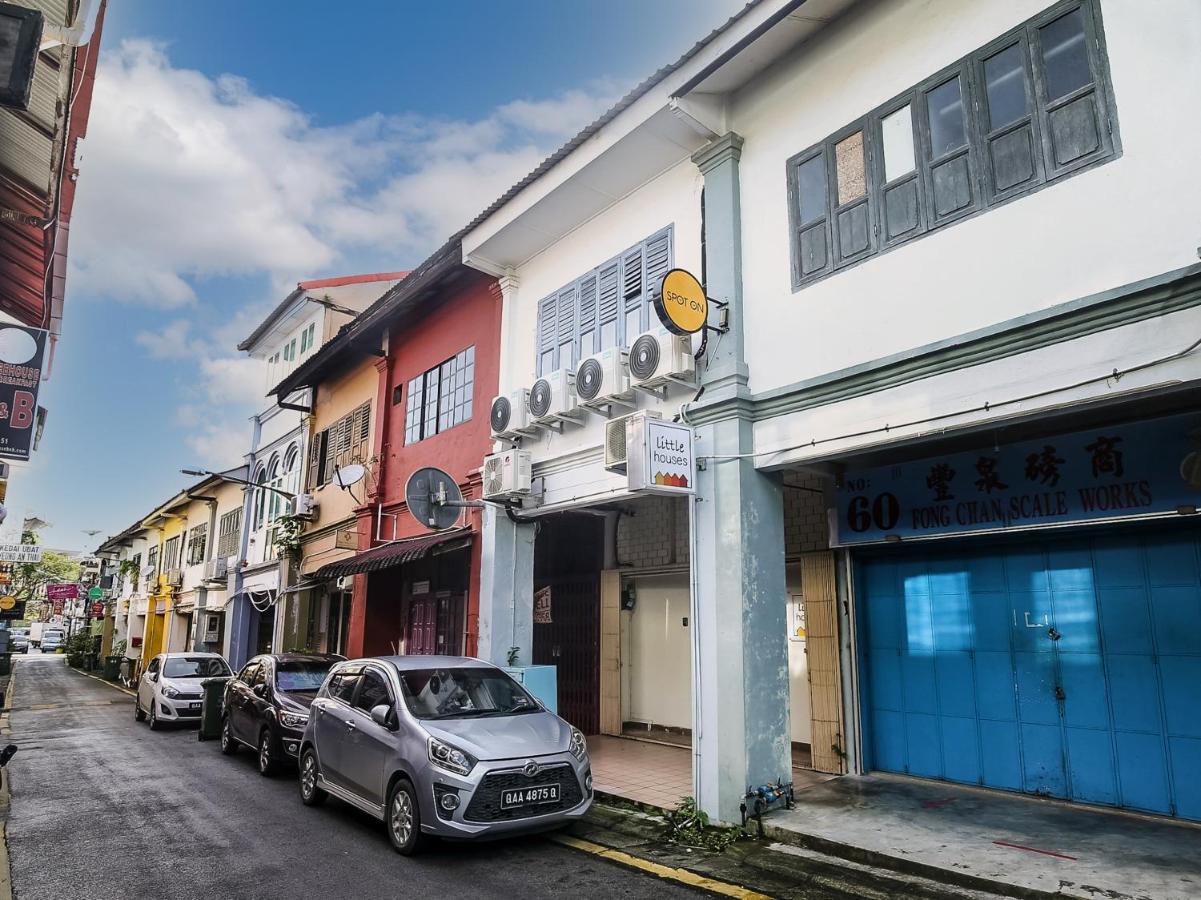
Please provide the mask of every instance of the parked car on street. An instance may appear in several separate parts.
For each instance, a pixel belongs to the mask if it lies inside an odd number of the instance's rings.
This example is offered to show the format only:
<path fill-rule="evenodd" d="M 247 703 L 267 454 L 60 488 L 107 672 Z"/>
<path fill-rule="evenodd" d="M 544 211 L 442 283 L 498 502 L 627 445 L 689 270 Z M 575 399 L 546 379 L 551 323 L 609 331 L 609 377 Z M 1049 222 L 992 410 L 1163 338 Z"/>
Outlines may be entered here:
<path fill-rule="evenodd" d="M 584 734 L 545 708 L 503 670 L 475 658 L 429 656 L 393 657 L 349 661 L 334 666 L 313 703 L 301 746 L 300 794 L 305 805 L 319 805 L 331 794 L 385 822 L 390 841 L 397 851 L 407 855 L 418 851 L 429 835 L 463 839 L 501 836 L 550 829 L 583 816 L 590 806 L 594 790 Z"/>
<path fill-rule="evenodd" d="M 65 644 L 65 632 L 61 629 L 52 629 L 48 628 L 43 630 L 41 637 L 40 650 L 44 653 L 52 653 L 56 651 Z"/>
<path fill-rule="evenodd" d="M 235 754 L 240 744 L 256 751 L 259 771 L 264 775 L 272 775 L 281 761 L 296 761 L 310 708 L 331 667 L 346 657 L 330 654 L 285 653 L 260 655 L 251 659 L 241 671 L 227 683 L 224 694 L 220 745 L 223 754 Z"/>
<path fill-rule="evenodd" d="M 157 731 L 164 722 L 198 722 L 201 714 L 202 689 L 201 682 L 204 678 L 230 675 L 231 671 L 224 658 L 215 653 L 193 652 L 174 652 L 154 656 L 139 680 L 135 702 L 135 719 L 140 722 L 149 717 L 149 728 Z"/>
<path fill-rule="evenodd" d="M 13 628 L 9 630 L 9 646 L 10 652 L 23 653 L 28 653 L 30 646 L 29 629 L 25 628 Z"/>

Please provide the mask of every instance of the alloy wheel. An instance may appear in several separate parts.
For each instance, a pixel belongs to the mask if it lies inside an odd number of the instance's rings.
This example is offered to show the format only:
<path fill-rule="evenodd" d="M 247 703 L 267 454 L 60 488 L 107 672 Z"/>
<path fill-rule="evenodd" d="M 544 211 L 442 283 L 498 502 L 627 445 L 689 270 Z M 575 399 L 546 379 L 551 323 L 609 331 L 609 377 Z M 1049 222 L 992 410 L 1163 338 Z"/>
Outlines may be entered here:
<path fill-rule="evenodd" d="M 232 735 L 231 727 L 229 717 L 225 716 L 222 722 L 222 727 L 220 737 L 220 747 L 222 754 L 231 755 L 237 751 L 237 745 Z"/>
<path fill-rule="evenodd" d="M 310 752 L 305 757 L 301 770 L 301 774 L 300 781 L 301 785 L 302 799 L 309 800 L 313 797 L 316 788 L 317 772 L 316 760 Z"/>
<path fill-rule="evenodd" d="M 270 732 L 264 731 L 260 739 L 258 757 L 258 768 L 261 775 L 268 776 L 274 772 L 275 764 L 271 754 L 270 744 L 271 746 Z"/>
<path fill-rule="evenodd" d="M 399 848 L 407 847 L 411 839 L 413 830 L 413 810 L 411 797 L 407 791 L 399 788 L 394 794 L 389 817 L 389 827 L 391 828 L 394 844 Z"/>

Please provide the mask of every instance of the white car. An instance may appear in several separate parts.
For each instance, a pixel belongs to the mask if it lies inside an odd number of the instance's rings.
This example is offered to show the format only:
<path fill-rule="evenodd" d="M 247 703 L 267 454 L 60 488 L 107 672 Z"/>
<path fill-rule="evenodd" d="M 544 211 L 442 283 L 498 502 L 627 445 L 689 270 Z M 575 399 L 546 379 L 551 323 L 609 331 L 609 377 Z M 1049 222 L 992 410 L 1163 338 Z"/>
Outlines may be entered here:
<path fill-rule="evenodd" d="M 135 705 L 135 719 L 140 722 L 149 716 L 149 727 L 155 731 L 165 722 L 193 722 L 200 720 L 203 691 L 201 681 L 207 677 L 231 676 L 231 671 L 224 658 L 215 653 L 193 652 L 164 653 L 154 657 L 139 680 Z"/>

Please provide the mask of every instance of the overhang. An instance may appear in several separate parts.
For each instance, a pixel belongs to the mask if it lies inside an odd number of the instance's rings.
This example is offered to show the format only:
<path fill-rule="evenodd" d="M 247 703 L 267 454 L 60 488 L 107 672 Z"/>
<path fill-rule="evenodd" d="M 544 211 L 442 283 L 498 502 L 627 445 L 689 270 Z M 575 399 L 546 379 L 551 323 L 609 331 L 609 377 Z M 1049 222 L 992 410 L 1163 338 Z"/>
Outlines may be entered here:
<path fill-rule="evenodd" d="M 439 553 L 450 552 L 469 546 L 474 538 L 471 528 L 460 528 L 387 544 L 361 552 L 350 558 L 325 565 L 315 573 L 314 578 L 319 580 L 378 571 L 422 559 L 434 552 Z"/>

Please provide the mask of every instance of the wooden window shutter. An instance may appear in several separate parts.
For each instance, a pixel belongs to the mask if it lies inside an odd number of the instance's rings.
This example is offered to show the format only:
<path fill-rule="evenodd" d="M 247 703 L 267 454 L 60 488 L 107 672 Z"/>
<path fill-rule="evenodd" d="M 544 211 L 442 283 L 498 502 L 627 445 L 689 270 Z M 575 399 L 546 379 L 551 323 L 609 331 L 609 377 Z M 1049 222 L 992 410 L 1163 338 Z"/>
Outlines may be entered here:
<path fill-rule="evenodd" d="M 538 316 L 538 357 L 537 374 L 540 376 L 553 367 L 553 362 L 548 366 L 545 362 L 548 358 L 553 359 L 556 342 L 556 323 L 557 293 L 540 300 Z"/>
<path fill-rule="evenodd" d="M 663 276 L 670 270 L 672 257 L 671 230 L 666 230 L 646 240 L 645 246 L 646 274 L 646 287 L 645 298 L 649 302 L 650 297 L 658 293 Z"/>
<path fill-rule="evenodd" d="M 579 281 L 578 309 L 579 327 L 578 326 L 579 341 L 578 358 L 582 358 L 595 352 L 597 348 L 595 334 L 597 322 L 597 272 L 592 272 Z"/>
<path fill-rule="evenodd" d="M 321 431 L 313 434 L 309 452 L 310 456 L 307 483 L 310 490 L 321 486 L 321 465 L 326 431 Z"/>
<path fill-rule="evenodd" d="M 620 303 L 620 259 L 613 259 L 600 267 L 598 271 L 598 296 L 597 309 L 599 330 L 601 337 L 598 349 L 604 349 L 616 345 L 618 341 L 617 331 Z"/>
<path fill-rule="evenodd" d="M 556 367 L 573 367 L 575 363 L 576 335 L 575 325 L 576 321 L 577 286 L 573 285 L 559 292 L 557 306 L 556 346 L 559 351 L 556 358 Z"/>

